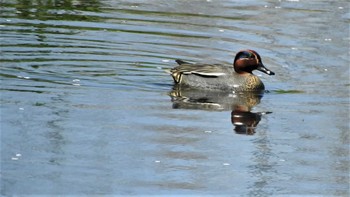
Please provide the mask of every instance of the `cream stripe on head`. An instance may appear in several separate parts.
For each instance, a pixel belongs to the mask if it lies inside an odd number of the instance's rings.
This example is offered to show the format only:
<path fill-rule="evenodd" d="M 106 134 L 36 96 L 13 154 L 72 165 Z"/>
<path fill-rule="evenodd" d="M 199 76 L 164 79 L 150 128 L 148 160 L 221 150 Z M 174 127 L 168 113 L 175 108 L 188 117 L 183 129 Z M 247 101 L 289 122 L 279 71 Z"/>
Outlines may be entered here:
<path fill-rule="evenodd" d="M 258 56 L 256 51 L 252 50 L 246 50 L 252 53 L 257 63 L 258 65 L 259 63 L 259 61 Z"/>

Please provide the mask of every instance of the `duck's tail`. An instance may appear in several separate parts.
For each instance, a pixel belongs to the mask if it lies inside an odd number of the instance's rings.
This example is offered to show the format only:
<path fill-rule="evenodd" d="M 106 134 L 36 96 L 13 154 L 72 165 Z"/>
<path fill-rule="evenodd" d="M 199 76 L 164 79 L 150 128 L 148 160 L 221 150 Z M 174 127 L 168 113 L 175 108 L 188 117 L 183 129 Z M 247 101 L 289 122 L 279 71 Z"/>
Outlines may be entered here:
<path fill-rule="evenodd" d="M 171 69 L 163 69 L 165 73 L 170 74 L 172 74 Z"/>
<path fill-rule="evenodd" d="M 182 60 L 178 59 L 174 60 L 180 65 L 185 64 L 191 64 L 188 62 L 186 62 Z"/>

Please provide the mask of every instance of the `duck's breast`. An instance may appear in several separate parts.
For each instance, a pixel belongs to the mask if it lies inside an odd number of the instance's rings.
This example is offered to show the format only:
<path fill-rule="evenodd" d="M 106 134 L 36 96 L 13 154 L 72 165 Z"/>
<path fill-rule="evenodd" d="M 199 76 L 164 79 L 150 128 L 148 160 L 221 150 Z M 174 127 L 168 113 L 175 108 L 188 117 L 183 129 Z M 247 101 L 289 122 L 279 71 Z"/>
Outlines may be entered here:
<path fill-rule="evenodd" d="M 258 76 L 251 74 L 250 75 L 246 77 L 243 83 L 242 88 L 245 91 L 260 91 L 265 89 L 263 82 L 262 82 Z"/>

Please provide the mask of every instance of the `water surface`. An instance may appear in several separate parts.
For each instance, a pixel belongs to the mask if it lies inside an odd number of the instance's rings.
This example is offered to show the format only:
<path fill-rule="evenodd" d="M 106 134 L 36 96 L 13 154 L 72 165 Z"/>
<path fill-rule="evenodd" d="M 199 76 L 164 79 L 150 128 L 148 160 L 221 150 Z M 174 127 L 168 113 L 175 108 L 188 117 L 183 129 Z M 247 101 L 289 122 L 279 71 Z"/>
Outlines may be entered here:
<path fill-rule="evenodd" d="M 100 0 L 78 1 L 14 1 L 6 0 L 1 2 L 1 71 L 1 195 L 84 195 L 100 194 L 123 195 L 200 195 L 204 194 L 260 196 L 277 195 L 306 195 L 349 196 L 349 3 L 345 1 L 280 1 L 268 0 L 230 1 L 226 0 L 188 1 L 130 0 L 116 1 Z M 171 77 L 164 71 L 175 66 L 174 60 L 178 58 L 193 62 L 207 62 L 231 64 L 237 51 L 248 48 L 258 51 L 267 67 L 276 73 L 274 77 L 255 72 L 264 82 L 268 91 L 263 95 L 213 92 L 175 89 Z"/>

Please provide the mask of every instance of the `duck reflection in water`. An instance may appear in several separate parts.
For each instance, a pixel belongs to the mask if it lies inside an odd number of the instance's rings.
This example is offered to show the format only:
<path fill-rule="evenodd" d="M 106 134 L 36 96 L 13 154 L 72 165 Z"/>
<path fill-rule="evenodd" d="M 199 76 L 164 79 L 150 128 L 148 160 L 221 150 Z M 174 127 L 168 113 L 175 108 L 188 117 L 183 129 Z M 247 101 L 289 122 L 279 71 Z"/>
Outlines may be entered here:
<path fill-rule="evenodd" d="M 241 134 L 252 135 L 255 133 L 255 129 L 260 121 L 262 115 L 271 113 L 273 112 L 258 112 L 254 113 L 249 111 L 250 110 L 242 109 L 241 106 L 237 106 L 237 108 L 233 109 L 231 113 L 231 120 L 232 124 L 236 127 L 234 129 L 237 134 Z"/>
<path fill-rule="evenodd" d="M 253 135 L 257 126 L 261 119 L 262 115 L 271 113 L 273 112 L 251 112 L 252 108 L 258 104 L 263 96 L 263 92 L 258 93 L 256 92 L 242 92 L 238 93 L 215 91 L 206 91 L 193 89 L 179 86 L 180 85 L 175 85 L 172 91 L 169 93 L 174 109 L 197 109 L 211 111 L 221 111 L 232 110 L 231 115 L 231 121 L 234 127 L 234 131 L 238 134 Z"/>

